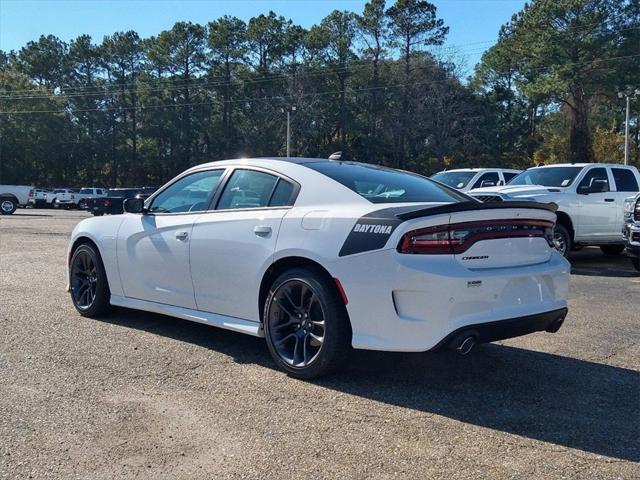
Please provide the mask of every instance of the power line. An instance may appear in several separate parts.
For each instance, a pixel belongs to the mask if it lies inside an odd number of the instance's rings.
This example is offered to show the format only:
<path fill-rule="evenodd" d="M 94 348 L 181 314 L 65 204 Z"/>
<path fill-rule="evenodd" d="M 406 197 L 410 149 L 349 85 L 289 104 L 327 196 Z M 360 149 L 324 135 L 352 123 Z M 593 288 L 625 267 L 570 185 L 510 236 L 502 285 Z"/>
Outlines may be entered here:
<path fill-rule="evenodd" d="M 145 110 L 149 110 L 163 108 L 177 108 L 212 104 L 211 100 L 204 102 L 195 102 L 171 104 L 162 104 L 142 106 L 126 106 L 84 109 L 42 110 L 8 111 L 0 111 L 1 115 L 22 114 L 46 114 L 83 113 L 97 111 L 107 112 L 112 111 Z M 302 93 L 297 95 L 281 95 L 266 97 L 240 98 L 229 100 L 230 103 L 247 103 L 280 100 L 293 100 L 306 97 L 313 97 L 337 94 L 341 94 L 341 90 L 328 90 L 330 91 Z M 450 82 L 451 78 L 442 80 L 425 82 L 415 82 L 354 89 L 349 89 L 349 93 L 357 93 L 369 91 L 402 88 L 407 86 L 426 85 L 432 85 Z M 576 62 L 575 65 L 580 64 L 587 64 L 615 60 L 620 60 L 629 58 L 640 57 L 640 54 L 631 55 L 616 57 L 611 57 L 607 59 L 600 59 L 588 62 Z"/>

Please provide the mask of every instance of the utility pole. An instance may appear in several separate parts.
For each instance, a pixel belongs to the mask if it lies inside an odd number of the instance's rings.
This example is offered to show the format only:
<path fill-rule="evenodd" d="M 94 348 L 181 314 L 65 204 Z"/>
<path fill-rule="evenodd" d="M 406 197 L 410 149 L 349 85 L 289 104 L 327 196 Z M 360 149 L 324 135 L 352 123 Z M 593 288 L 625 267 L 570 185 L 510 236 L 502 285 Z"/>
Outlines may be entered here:
<path fill-rule="evenodd" d="M 291 132 L 290 125 L 290 114 L 292 111 L 296 111 L 296 107 L 294 106 L 289 106 L 291 107 L 287 107 L 286 112 L 287 117 L 286 134 L 286 155 L 288 159 L 290 156 Z M 280 110 L 285 113 L 285 111 L 284 107 Z"/>
<path fill-rule="evenodd" d="M 618 95 L 619 98 L 626 97 L 626 104 L 625 127 L 625 134 L 624 157 L 624 165 L 629 165 L 629 129 L 630 107 L 630 99 L 631 95 L 636 96 L 640 95 L 640 89 L 635 89 L 635 91 L 627 93 L 619 92 Z"/>

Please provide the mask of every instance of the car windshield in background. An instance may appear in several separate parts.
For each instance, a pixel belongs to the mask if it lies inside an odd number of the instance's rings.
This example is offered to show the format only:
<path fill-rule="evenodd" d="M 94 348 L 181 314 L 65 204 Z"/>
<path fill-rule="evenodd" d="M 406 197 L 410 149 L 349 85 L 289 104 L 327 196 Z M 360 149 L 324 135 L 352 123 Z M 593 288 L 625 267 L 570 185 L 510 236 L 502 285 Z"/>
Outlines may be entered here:
<path fill-rule="evenodd" d="M 440 185 L 422 176 L 371 165 L 346 162 L 311 162 L 304 165 L 333 179 L 373 203 L 433 202 L 457 202 L 468 201 L 468 197 Z"/>
<path fill-rule="evenodd" d="M 538 185 L 550 187 L 567 187 L 571 185 L 583 167 L 539 167 L 529 169 L 523 172 L 509 182 L 509 186 L 516 185 Z"/>
<path fill-rule="evenodd" d="M 451 171 L 447 172 L 441 172 L 436 174 L 431 177 L 432 179 L 445 184 L 451 187 L 459 189 L 466 187 L 476 174 L 476 172 L 472 171 Z"/>

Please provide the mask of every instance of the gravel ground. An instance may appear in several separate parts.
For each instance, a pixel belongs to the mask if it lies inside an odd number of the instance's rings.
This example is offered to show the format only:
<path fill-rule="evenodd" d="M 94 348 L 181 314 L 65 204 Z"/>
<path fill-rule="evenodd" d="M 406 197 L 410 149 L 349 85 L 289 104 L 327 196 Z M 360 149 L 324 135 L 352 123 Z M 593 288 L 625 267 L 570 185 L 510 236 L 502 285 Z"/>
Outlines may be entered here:
<path fill-rule="evenodd" d="M 575 254 L 569 317 L 558 334 L 539 333 L 482 347 L 464 359 L 448 352 L 422 354 L 354 353 L 352 363 L 342 374 L 310 384 L 295 380 L 274 369 L 263 340 L 158 315 L 122 310 L 100 321 L 79 317 L 64 290 L 65 251 L 69 234 L 85 213 L 22 210 L 0 219 L 0 478 L 294 478 L 589 478 L 639 478 L 640 444 L 640 280 L 625 257 L 604 257 L 598 249 L 587 248 Z"/>

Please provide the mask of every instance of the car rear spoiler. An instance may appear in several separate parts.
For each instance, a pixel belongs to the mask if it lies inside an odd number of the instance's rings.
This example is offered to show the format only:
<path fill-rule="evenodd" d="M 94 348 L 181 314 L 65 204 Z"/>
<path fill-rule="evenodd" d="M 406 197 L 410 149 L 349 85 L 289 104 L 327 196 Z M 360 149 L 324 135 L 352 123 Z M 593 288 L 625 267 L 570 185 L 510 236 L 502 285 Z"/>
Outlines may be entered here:
<path fill-rule="evenodd" d="M 488 202 L 486 203 L 471 201 L 462 202 L 412 210 L 404 210 L 396 212 L 395 215 L 398 219 L 407 220 L 428 216 L 466 211 L 506 209 L 512 209 L 514 208 L 525 209 L 546 210 L 554 213 L 558 210 L 558 205 L 554 203 L 542 203 L 530 201 L 518 201 Z"/>

